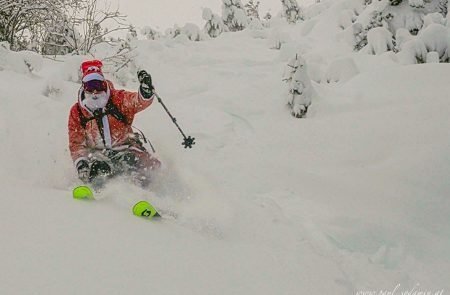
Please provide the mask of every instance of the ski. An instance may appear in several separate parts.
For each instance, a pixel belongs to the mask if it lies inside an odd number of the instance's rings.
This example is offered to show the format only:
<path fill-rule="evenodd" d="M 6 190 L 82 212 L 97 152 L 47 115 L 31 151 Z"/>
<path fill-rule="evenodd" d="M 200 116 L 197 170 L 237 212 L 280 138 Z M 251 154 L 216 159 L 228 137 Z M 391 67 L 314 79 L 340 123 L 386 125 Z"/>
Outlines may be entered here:
<path fill-rule="evenodd" d="M 92 200 L 94 199 L 94 195 L 92 190 L 87 186 L 82 185 L 84 186 L 79 186 L 74 188 L 73 191 L 73 197 L 74 199 L 83 200 Z"/>
<path fill-rule="evenodd" d="M 160 218 L 161 216 L 158 211 L 154 207 L 154 206 L 147 201 L 142 200 L 138 202 L 132 207 L 132 211 L 135 216 L 142 217 L 147 219 Z M 92 189 L 87 186 L 84 185 L 73 188 L 73 198 L 79 200 L 95 200 L 94 193 Z"/>
<path fill-rule="evenodd" d="M 136 216 L 143 217 L 149 219 L 161 217 L 161 216 L 158 212 L 149 202 L 145 201 L 140 201 L 134 205 L 132 210 L 134 215 Z"/>

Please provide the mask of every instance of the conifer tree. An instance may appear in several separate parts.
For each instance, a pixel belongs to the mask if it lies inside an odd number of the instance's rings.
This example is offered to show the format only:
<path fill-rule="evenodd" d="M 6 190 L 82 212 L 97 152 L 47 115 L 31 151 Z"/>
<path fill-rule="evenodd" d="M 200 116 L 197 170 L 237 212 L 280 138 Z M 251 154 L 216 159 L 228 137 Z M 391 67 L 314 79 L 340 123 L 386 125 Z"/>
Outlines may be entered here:
<path fill-rule="evenodd" d="M 241 0 L 223 0 L 222 10 L 223 14 L 222 16 L 224 24 L 228 27 L 229 31 L 235 32 L 236 31 L 240 31 L 246 28 L 249 22 L 248 18 L 245 11 Z"/>
<path fill-rule="evenodd" d="M 252 20 L 255 19 L 260 19 L 259 13 L 259 9 L 260 1 L 257 1 L 256 4 L 253 0 L 249 0 L 249 1 L 245 6 L 247 16 Z"/>
<path fill-rule="evenodd" d="M 283 17 L 285 17 L 288 23 L 293 24 L 297 23 L 299 20 L 303 19 L 301 10 L 296 0 L 281 0 L 282 6 L 283 8 L 282 13 Z"/>
<path fill-rule="evenodd" d="M 221 33 L 227 30 L 225 25 L 221 17 L 216 14 L 214 14 L 209 8 L 205 8 L 204 7 L 202 16 L 206 23 L 204 27 L 204 31 L 211 37 L 214 38 L 218 37 Z"/>

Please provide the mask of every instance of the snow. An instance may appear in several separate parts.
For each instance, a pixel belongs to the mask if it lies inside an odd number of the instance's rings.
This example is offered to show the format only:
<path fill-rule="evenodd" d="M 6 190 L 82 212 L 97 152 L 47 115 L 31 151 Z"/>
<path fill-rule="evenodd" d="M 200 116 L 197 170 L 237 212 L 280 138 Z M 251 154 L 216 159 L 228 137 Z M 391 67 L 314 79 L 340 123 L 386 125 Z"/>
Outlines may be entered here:
<path fill-rule="evenodd" d="M 152 140 L 165 167 L 148 192 L 118 180 L 105 189 L 93 203 L 72 200 L 71 189 L 78 183 L 68 151 L 67 124 L 69 108 L 75 101 L 79 86 L 77 72 L 81 57 L 63 57 L 64 62 L 34 59 L 30 53 L 13 53 L 0 46 L 0 135 L 2 146 L 0 157 L 0 184 L 4 192 L 0 209 L 0 288 L 2 294 L 135 294 L 144 292 L 167 294 L 355 294 L 359 291 L 372 290 L 410 290 L 420 283 L 420 290 L 449 292 L 450 252 L 450 193 L 449 66 L 441 63 L 402 65 L 401 54 L 418 47 L 419 36 L 402 44 L 402 51 L 394 57 L 388 53 L 377 55 L 354 53 L 351 47 L 338 38 L 339 5 L 328 5 L 325 0 L 315 18 L 299 25 L 271 28 L 283 46 L 299 49 L 314 77 L 329 65 L 342 61 L 343 70 L 338 83 L 311 83 L 318 93 L 305 119 L 294 119 L 285 106 L 283 70 L 287 62 L 283 52 L 271 49 L 268 40 L 254 38 L 248 32 L 226 33 L 208 41 L 192 42 L 186 37 L 137 41 L 135 63 L 152 74 L 157 91 L 186 133 L 197 138 L 197 143 L 192 150 L 183 150 L 180 135 L 157 101 L 134 122 Z M 179 216 L 158 222 L 142 220 L 131 215 L 131 206 L 139 199 L 148 199 L 158 208 L 175 213 Z M 137 90 L 137 82 L 131 79 L 124 89 Z M 24 60 L 33 60 L 36 65 L 31 73 Z M 420 47 L 425 61 L 428 53 Z"/>
<path fill-rule="evenodd" d="M 367 39 L 368 43 L 367 46 L 367 50 L 370 54 L 374 54 L 378 55 L 386 52 L 394 48 L 393 43 L 393 37 L 390 31 L 383 27 L 377 27 L 370 30 L 367 35 Z"/>
<path fill-rule="evenodd" d="M 333 60 L 328 67 L 322 80 L 328 82 L 328 83 L 333 82 L 338 82 L 342 81 L 344 82 L 356 76 L 359 72 L 357 66 L 352 58 L 338 58 L 340 59 Z"/>
<path fill-rule="evenodd" d="M 442 60 L 446 60 L 449 54 L 450 40 L 450 32 L 448 28 L 442 25 L 438 24 L 431 24 L 419 32 L 418 36 L 424 43 L 428 51 L 433 51 L 438 52 L 439 56 Z"/>
<path fill-rule="evenodd" d="M 426 15 L 424 18 L 424 25 L 422 26 L 426 27 L 433 23 L 440 24 L 444 26 L 445 26 L 446 22 L 445 18 L 444 17 L 441 13 L 435 12 L 436 13 L 431 13 Z"/>

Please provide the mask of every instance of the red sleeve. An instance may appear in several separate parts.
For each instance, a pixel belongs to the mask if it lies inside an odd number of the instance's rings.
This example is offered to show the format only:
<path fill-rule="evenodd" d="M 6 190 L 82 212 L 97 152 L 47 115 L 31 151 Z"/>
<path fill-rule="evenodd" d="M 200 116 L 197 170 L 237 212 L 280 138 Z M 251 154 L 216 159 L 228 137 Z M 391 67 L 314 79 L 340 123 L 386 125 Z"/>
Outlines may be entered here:
<path fill-rule="evenodd" d="M 121 89 L 121 94 L 125 108 L 129 110 L 133 113 L 133 115 L 145 109 L 150 106 L 153 102 L 154 95 L 151 97 L 147 99 L 142 96 L 140 92 L 133 92 L 122 90 Z"/>
<path fill-rule="evenodd" d="M 69 141 L 69 148 L 72 159 L 76 166 L 77 162 L 83 159 L 87 159 L 88 152 L 86 144 L 85 134 L 85 130 L 81 124 L 80 119 L 79 113 L 76 103 L 71 109 L 69 117 L 68 125 Z"/>

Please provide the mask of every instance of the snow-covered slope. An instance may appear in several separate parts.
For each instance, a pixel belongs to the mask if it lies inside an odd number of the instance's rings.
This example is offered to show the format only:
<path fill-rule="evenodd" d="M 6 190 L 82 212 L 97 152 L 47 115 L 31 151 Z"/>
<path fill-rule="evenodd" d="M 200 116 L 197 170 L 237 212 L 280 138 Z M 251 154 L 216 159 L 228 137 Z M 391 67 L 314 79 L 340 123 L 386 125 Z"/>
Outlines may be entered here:
<path fill-rule="evenodd" d="M 318 94 L 306 119 L 293 119 L 284 105 L 282 75 L 289 50 L 270 50 L 267 40 L 252 38 L 249 32 L 225 34 L 214 40 L 205 42 L 139 41 L 137 63 L 151 72 L 159 93 L 187 133 L 196 137 L 198 144 L 191 150 L 182 150 L 180 135 L 157 103 L 136 118 L 136 123 L 151 139 L 166 167 L 150 193 L 121 182 L 112 183 L 95 202 L 76 202 L 71 197 L 71 188 L 78 183 L 67 149 L 67 117 L 79 85 L 70 81 L 68 68 L 74 70 L 79 64 L 75 57 L 62 64 L 45 59 L 43 69 L 33 74 L 18 73 L 13 67 L 0 70 L 0 136 L 2 144 L 0 156 L 0 183 L 3 193 L 0 209 L 0 289 L 2 294 L 134 294 L 143 293 L 176 294 L 350 294 L 365 290 L 392 290 L 400 283 L 399 290 L 450 290 L 447 276 L 450 270 L 450 191 L 449 120 L 450 66 L 442 64 L 399 66 L 388 56 L 351 56 L 361 73 L 343 84 L 315 84 Z M 320 35 L 302 36 L 299 29 L 285 28 L 295 41 L 286 48 L 300 48 L 310 60 L 320 60 L 320 68 L 331 62 L 328 47 L 319 53 L 312 49 L 320 47 Z M 155 222 L 140 220 L 131 214 L 132 203 L 140 199 L 150 199 L 156 206 L 176 213 L 178 218 Z M 314 32 L 314 23 L 309 22 L 307 31 Z M 126 89 L 136 89 L 136 83 L 128 83 Z M 301 46 L 305 37 L 311 46 Z"/>

